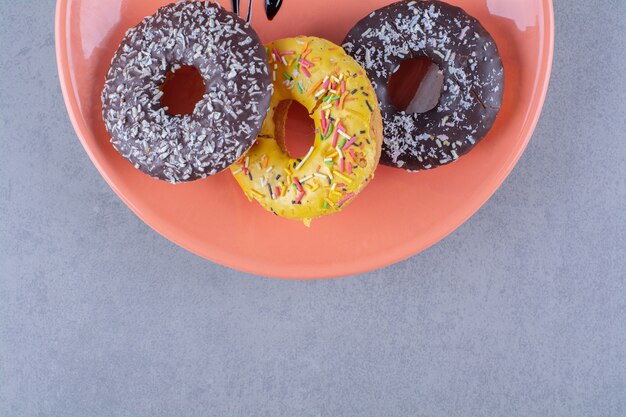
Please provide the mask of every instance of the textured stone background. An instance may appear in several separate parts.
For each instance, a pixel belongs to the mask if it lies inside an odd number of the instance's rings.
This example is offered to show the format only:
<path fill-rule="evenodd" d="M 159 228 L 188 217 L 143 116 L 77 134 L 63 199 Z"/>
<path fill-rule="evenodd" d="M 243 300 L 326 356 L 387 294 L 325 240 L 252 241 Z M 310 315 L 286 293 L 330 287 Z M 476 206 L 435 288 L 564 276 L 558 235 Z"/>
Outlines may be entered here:
<path fill-rule="evenodd" d="M 58 85 L 53 38 L 54 0 L 18 1 L 0 0 L 0 389 L 0 416 L 181 416 L 204 415 L 331 416 L 626 416 L 626 2 L 622 0 L 556 0 L 557 32 L 553 80 L 538 130 L 516 169 L 492 199 L 465 225 L 433 248 L 400 264 L 360 276 L 321 282 L 283 282 L 242 274 L 200 259 L 165 240 L 136 218 L 105 184 L 79 144 L 69 122 Z"/>

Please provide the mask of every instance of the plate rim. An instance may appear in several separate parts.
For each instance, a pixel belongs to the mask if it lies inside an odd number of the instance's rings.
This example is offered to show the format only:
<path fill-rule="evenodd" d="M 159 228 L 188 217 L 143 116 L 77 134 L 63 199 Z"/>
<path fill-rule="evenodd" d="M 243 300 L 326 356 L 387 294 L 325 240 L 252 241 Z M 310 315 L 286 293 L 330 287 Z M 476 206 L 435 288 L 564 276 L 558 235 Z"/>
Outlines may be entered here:
<path fill-rule="evenodd" d="M 544 18 L 545 38 L 541 53 L 539 71 L 543 74 L 531 102 L 533 113 L 527 120 L 521 131 L 524 141 L 497 176 L 491 186 L 484 188 L 482 192 L 472 200 L 470 209 L 456 221 L 449 223 L 441 232 L 419 244 L 406 244 L 397 248 L 393 255 L 379 256 L 358 263 L 346 264 L 338 264 L 322 270 L 310 271 L 301 269 L 297 271 L 282 268 L 280 265 L 270 267 L 264 266 L 264 271 L 260 272 L 258 268 L 240 261 L 237 257 L 224 253 L 219 257 L 200 252 L 171 233 L 165 223 L 159 223 L 149 220 L 117 186 L 110 178 L 87 143 L 86 137 L 93 136 L 82 117 L 78 117 L 79 111 L 74 88 L 69 72 L 69 58 L 65 39 L 67 20 L 63 18 L 68 0 L 57 0 L 55 11 L 55 49 L 58 75 L 66 110 L 76 134 L 83 148 L 98 171 L 112 190 L 137 217 L 160 235 L 182 248 L 214 263 L 239 271 L 259 276 L 281 279 L 299 280 L 336 278 L 360 274 L 383 268 L 402 261 L 418 254 L 444 239 L 461 226 L 481 208 L 501 186 L 518 162 L 534 133 L 542 112 L 551 78 L 554 54 L 555 26 L 553 0 L 542 0 L 546 13 Z"/>

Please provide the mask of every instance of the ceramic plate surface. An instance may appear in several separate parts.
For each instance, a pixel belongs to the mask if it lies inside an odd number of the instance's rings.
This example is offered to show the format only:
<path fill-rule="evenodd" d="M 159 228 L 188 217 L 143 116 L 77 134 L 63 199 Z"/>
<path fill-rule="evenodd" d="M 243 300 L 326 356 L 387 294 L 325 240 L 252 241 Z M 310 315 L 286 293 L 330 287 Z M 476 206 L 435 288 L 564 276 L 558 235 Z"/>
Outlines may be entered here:
<path fill-rule="evenodd" d="M 455 163 L 435 170 L 412 174 L 380 165 L 372 183 L 341 213 L 314 221 L 310 230 L 298 222 L 279 218 L 268 213 L 257 204 L 248 202 L 228 171 L 204 180 L 175 186 L 154 180 L 135 169 L 112 148 L 101 117 L 100 95 L 111 59 L 125 32 L 168 0 L 58 0 L 56 20 L 56 49 L 61 83 L 69 115 L 80 140 L 96 167 L 120 198 L 145 222 L 172 241 L 205 258 L 236 269 L 261 275 L 285 278 L 323 278 L 359 273 L 388 265 L 415 254 L 440 240 L 468 219 L 497 189 L 515 165 L 530 139 L 540 114 L 549 80 L 553 53 L 553 12 L 551 0 L 449 0 L 480 20 L 496 40 L 505 65 L 506 83 L 503 107 L 493 130 L 472 152 Z M 263 41 L 303 34 L 319 36 L 340 43 L 353 24 L 375 9 L 390 3 L 386 0 L 286 0 L 277 17 L 271 23 L 265 18 L 262 0 L 254 0 L 252 23 Z M 305 144 L 312 141 L 306 116 L 300 113 L 289 119 L 290 142 Z M 243 16 L 248 1 L 242 0 Z M 228 9 L 231 2 L 221 1 Z"/>

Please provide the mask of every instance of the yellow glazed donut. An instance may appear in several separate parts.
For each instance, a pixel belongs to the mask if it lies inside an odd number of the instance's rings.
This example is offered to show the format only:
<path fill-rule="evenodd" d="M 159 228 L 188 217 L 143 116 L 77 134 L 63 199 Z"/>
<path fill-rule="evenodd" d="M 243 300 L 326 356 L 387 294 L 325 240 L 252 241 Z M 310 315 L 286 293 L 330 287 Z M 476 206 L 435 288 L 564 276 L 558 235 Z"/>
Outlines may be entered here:
<path fill-rule="evenodd" d="M 380 156 L 382 141 L 382 121 L 374 89 L 361 66 L 340 47 L 326 40 L 314 37 L 298 37 L 278 40 L 266 45 L 274 86 L 274 90 L 268 114 L 255 144 L 246 155 L 230 168 L 249 200 L 255 199 L 266 209 L 282 217 L 301 220 L 308 226 L 312 219 L 341 211 L 373 177 Z M 288 110 L 293 100 L 303 105 L 314 120 L 316 131 L 313 145 L 303 158 L 291 158 L 285 147 L 285 124 Z"/>

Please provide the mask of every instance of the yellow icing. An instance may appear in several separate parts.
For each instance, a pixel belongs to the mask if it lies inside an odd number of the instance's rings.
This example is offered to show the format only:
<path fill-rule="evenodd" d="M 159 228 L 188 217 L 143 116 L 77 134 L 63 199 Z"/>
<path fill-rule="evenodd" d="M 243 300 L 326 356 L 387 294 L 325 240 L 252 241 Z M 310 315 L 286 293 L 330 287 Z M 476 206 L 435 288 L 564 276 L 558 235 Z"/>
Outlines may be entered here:
<path fill-rule="evenodd" d="M 263 207 L 283 217 L 301 220 L 308 225 L 313 218 L 338 212 L 350 202 L 373 177 L 379 159 L 382 140 L 382 125 L 375 92 L 364 71 L 356 61 L 346 54 L 342 48 L 326 40 L 314 37 L 298 37 L 278 40 L 267 45 L 270 70 L 274 81 L 274 91 L 268 113 L 256 143 L 242 159 L 230 168 L 248 198 L 257 200 Z M 297 159 L 290 157 L 283 148 L 280 137 L 284 130 L 284 116 L 292 99 L 306 107 L 314 121 L 316 132 L 313 146 L 305 157 Z M 335 121 L 327 132 L 327 139 L 322 139 L 319 133 L 322 129 L 322 110 L 326 120 L 332 117 Z M 337 133 L 338 121 L 344 126 L 345 134 Z M 344 171 L 340 173 L 340 159 L 343 155 L 344 161 Z M 354 143 L 346 148 L 352 136 L 356 136 Z M 337 138 L 336 147 L 332 146 L 335 134 Z M 305 73 L 303 67 L 309 72 L 310 78 Z M 329 85 L 324 90 L 325 79 Z M 343 83 L 345 94 L 341 93 Z M 350 174 L 348 163 L 352 170 Z"/>

